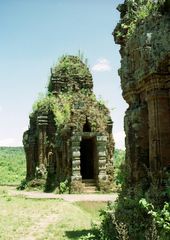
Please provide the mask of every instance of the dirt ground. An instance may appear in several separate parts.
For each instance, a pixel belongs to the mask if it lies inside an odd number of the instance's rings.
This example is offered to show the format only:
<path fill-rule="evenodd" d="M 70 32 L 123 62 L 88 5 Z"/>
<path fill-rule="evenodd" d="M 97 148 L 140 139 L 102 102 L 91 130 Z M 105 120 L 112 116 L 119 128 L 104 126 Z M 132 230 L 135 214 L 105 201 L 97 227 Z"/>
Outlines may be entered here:
<path fill-rule="evenodd" d="M 116 193 L 108 194 L 60 194 L 48 193 L 32 191 L 19 191 L 14 187 L 9 187 L 8 190 L 11 196 L 16 196 L 21 195 L 27 198 L 35 199 L 33 198 L 42 199 L 59 199 L 70 202 L 91 201 L 98 201 L 102 202 L 115 201 L 117 197 L 117 195 Z"/>

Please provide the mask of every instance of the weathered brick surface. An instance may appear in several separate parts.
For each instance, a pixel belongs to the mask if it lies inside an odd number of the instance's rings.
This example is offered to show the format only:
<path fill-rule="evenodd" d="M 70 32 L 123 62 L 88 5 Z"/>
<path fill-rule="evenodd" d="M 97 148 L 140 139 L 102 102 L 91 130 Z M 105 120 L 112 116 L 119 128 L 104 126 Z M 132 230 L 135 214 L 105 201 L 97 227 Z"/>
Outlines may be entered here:
<path fill-rule="evenodd" d="M 130 1 L 126 0 L 119 8 L 121 15 L 121 19 L 114 32 L 115 41 L 121 45 L 120 53 L 121 55 L 121 67 L 119 71 L 124 98 L 129 105 L 125 117 L 126 147 L 126 161 L 130 167 L 132 180 L 135 181 L 143 176 L 143 172 L 147 169 L 157 172 L 165 167 L 170 168 L 170 18 L 168 1 L 164 1 L 164 5 L 152 12 L 142 20 L 137 19 L 134 31 L 128 32 L 128 28 L 134 26 L 129 22 L 134 20 L 132 20 L 134 12 L 140 8 L 138 1 Z"/>
<path fill-rule="evenodd" d="M 41 171 L 44 172 L 44 166 L 47 171 L 47 182 L 55 186 L 68 179 L 71 185 L 75 181 L 80 183 L 78 187 L 83 186 L 82 179 L 92 178 L 98 187 L 100 187 L 100 180 L 106 184 L 108 183 L 107 167 L 113 164 L 113 158 L 114 142 L 112 136 L 112 122 L 109 111 L 105 105 L 101 102 L 97 101 L 93 93 L 93 87 L 92 76 L 88 68 L 78 57 L 70 56 L 65 56 L 51 71 L 50 83 L 48 88 L 50 93 L 53 97 L 52 102 L 48 103 L 49 98 L 42 104 L 38 103 L 35 111 L 30 116 L 30 127 L 24 134 L 23 140 L 27 162 L 27 179 L 35 178 Z M 56 105 L 52 108 L 50 104 Z M 52 109 L 56 107 L 54 112 Z"/>

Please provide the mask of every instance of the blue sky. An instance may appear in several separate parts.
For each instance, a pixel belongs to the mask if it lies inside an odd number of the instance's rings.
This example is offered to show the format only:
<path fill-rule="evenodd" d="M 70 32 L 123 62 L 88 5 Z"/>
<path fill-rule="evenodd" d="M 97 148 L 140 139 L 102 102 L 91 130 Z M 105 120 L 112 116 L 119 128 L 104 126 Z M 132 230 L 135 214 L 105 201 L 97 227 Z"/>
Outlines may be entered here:
<path fill-rule="evenodd" d="M 127 107 L 121 95 L 120 80 L 117 71 L 120 66 L 119 46 L 114 43 L 112 32 L 116 24 L 119 20 L 119 13 L 116 9 L 117 5 L 124 0 L 32 0 L 1 0 L 0 3 L 0 100 L 0 146 L 15 146 L 22 145 L 22 133 L 28 128 L 29 120 L 29 114 L 32 109 L 32 105 L 40 92 L 45 92 L 50 72 L 50 67 L 54 65 L 59 57 L 64 54 L 70 54 L 77 55 L 79 50 L 88 58 L 88 62 L 93 75 L 94 83 L 94 91 L 97 96 L 101 95 L 103 99 L 107 101 L 110 109 L 115 108 L 111 112 L 114 123 L 113 132 L 117 148 L 124 148 L 123 120 L 124 112 Z"/>

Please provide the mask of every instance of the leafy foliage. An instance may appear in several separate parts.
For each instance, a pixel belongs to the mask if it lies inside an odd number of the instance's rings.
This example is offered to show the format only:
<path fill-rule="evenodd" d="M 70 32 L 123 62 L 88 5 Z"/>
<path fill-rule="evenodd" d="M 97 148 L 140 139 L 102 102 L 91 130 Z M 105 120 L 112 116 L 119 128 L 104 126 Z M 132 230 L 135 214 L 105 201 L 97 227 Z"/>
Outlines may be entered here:
<path fill-rule="evenodd" d="M 70 185 L 69 187 L 69 182 L 67 179 L 63 182 L 60 182 L 59 187 L 59 193 L 63 194 L 64 193 L 69 193 Z"/>
<path fill-rule="evenodd" d="M 24 178 L 25 179 L 21 180 L 21 182 L 17 188 L 19 190 L 23 190 L 27 188 L 28 184 L 27 180 Z"/>
<path fill-rule="evenodd" d="M 145 198 L 142 198 L 139 202 L 140 205 L 146 210 L 147 214 L 151 216 L 152 217 L 154 222 L 157 226 L 160 231 L 161 237 L 165 240 L 169 238 L 170 230 L 170 204 L 166 202 L 165 201 L 164 205 L 162 209 L 155 209 L 154 205 L 153 204 L 148 202 Z"/>
<path fill-rule="evenodd" d="M 89 233 L 85 236 L 80 237 L 80 240 L 95 240 L 96 239 L 94 234 L 90 233 Z"/>
<path fill-rule="evenodd" d="M 97 239 L 104 240 L 104 239 L 111 240 L 117 239 L 134 240 L 138 239 L 143 240 L 168 240 L 170 233 L 170 207 L 169 202 L 162 202 L 161 196 L 162 192 L 157 190 L 160 194 L 160 199 L 155 202 L 154 196 L 150 197 L 151 196 L 150 192 L 154 190 L 149 188 L 147 192 L 145 192 L 142 185 L 140 183 L 134 187 L 124 187 L 120 194 L 118 199 L 116 203 L 109 204 L 107 208 L 101 211 L 101 224 L 98 228 L 100 238 Z M 159 193 L 154 193 L 157 195 Z"/>

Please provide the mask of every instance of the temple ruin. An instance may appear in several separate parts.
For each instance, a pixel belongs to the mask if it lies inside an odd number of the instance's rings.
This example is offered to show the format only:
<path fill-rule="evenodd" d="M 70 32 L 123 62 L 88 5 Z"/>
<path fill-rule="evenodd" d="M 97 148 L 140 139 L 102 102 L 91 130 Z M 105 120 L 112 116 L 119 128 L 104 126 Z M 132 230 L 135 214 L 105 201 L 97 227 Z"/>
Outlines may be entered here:
<path fill-rule="evenodd" d="M 121 85 L 123 92 L 123 96 L 129 106 L 126 112 L 124 123 L 126 138 L 126 162 L 130 169 L 131 182 L 133 183 L 146 176 L 145 171 L 160 174 L 166 169 L 170 169 L 170 36 L 170 6 L 169 1 L 149 1 L 145 0 L 141 1 L 131 1 L 125 0 L 124 4 L 119 5 L 118 8 L 121 14 L 121 20 L 117 25 L 113 33 L 116 43 L 120 44 L 121 66 L 119 73 L 121 80 Z"/>
<path fill-rule="evenodd" d="M 113 164 L 113 157 L 114 143 L 112 135 L 112 122 L 109 111 L 102 101 L 97 101 L 92 89 L 93 87 L 92 76 L 86 64 L 81 61 L 79 57 L 73 56 L 65 56 L 60 59 L 58 64 L 51 69 L 51 73 L 47 96 L 37 101 L 33 107 L 33 112 L 30 116 L 30 125 L 28 131 L 24 132 L 23 141 L 26 155 L 27 167 L 27 180 L 34 179 L 38 173 L 47 172 L 47 180 L 55 187 L 67 179 L 73 190 L 78 186 L 82 191 L 86 189 L 86 185 L 90 184 L 100 190 L 102 190 L 112 182 L 112 175 L 111 171 Z"/>

